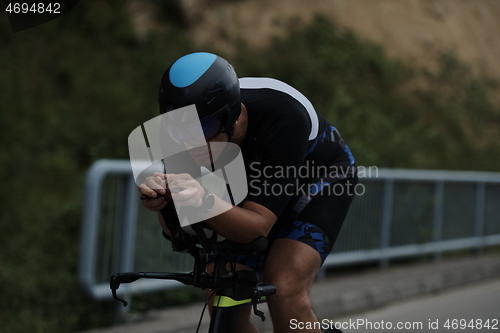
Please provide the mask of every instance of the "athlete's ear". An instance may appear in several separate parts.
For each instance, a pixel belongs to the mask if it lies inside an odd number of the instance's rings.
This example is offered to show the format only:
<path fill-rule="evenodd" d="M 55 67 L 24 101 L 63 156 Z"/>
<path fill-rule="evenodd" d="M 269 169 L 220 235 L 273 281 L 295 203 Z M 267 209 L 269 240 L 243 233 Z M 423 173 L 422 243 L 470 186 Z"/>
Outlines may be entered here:
<path fill-rule="evenodd" d="M 234 122 L 232 126 L 235 127 L 239 122 L 244 121 L 247 117 L 247 111 L 245 106 L 242 102 L 241 105 L 241 111 L 239 116 L 235 122 Z"/>

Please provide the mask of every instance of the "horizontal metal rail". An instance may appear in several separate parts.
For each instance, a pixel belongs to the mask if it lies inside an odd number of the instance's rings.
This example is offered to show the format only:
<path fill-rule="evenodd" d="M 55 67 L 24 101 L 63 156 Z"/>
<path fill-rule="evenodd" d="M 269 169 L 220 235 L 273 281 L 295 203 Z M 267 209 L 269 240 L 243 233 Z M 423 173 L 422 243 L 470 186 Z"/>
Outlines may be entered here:
<path fill-rule="evenodd" d="M 383 268 L 392 259 L 433 254 L 437 259 L 442 252 L 465 249 L 475 249 L 480 252 L 483 247 L 500 244 L 500 184 L 500 173 L 464 171 L 418 170 L 366 168 L 359 167 L 360 184 L 367 189 L 361 198 L 355 198 L 333 252 L 325 261 L 323 268 L 356 264 L 367 262 L 379 262 Z M 133 179 L 129 160 L 101 160 L 94 163 L 87 173 L 84 200 L 80 247 L 79 282 L 82 289 L 87 295 L 96 300 L 111 299 L 108 277 L 113 273 L 140 270 L 158 271 L 157 263 L 160 259 L 164 271 L 176 272 L 188 269 L 190 257 L 172 252 L 168 243 L 161 237 L 155 214 L 142 212 L 139 204 L 137 187 Z M 142 294 L 176 288 L 183 285 L 175 281 L 141 280 L 123 287 L 126 295 Z"/>

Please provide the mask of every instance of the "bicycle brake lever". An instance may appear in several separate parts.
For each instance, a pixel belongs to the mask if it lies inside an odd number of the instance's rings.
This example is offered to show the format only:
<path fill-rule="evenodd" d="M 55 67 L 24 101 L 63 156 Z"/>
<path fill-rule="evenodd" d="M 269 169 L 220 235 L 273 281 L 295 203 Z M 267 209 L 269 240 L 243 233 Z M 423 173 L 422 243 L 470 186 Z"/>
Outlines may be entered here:
<path fill-rule="evenodd" d="M 118 273 L 113 275 L 112 275 L 110 279 L 110 289 L 111 289 L 114 300 L 118 301 L 122 303 L 124 307 L 128 305 L 127 301 L 117 296 L 116 290 L 118 289 L 121 283 L 130 283 L 135 281 L 142 277 L 139 273 Z"/>
<path fill-rule="evenodd" d="M 112 293 L 114 300 L 118 301 L 124 304 L 123 305 L 125 308 L 128 304 L 129 303 L 125 300 L 117 296 L 116 289 L 112 289 Z"/>
<path fill-rule="evenodd" d="M 262 291 L 257 289 L 253 289 L 252 302 L 254 314 L 260 317 L 262 321 L 265 321 L 265 314 L 261 311 L 257 309 L 257 304 L 262 296 Z"/>
<path fill-rule="evenodd" d="M 277 289 L 276 286 L 262 282 L 257 284 L 257 286 L 253 289 L 252 300 L 254 314 L 258 316 L 263 320 L 261 321 L 265 321 L 265 316 L 263 312 L 257 309 L 257 304 L 263 296 L 270 296 L 275 294 Z"/>

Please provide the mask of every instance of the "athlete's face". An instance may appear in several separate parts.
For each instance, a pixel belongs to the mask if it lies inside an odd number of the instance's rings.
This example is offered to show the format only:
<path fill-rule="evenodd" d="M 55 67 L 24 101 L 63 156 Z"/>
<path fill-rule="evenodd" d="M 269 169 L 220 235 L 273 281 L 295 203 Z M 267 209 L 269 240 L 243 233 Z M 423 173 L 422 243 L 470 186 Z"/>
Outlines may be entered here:
<path fill-rule="evenodd" d="M 208 144 L 206 145 L 196 147 L 191 145 L 187 142 L 184 142 L 184 145 L 194 160 L 198 165 L 207 167 L 211 166 L 211 157 L 213 161 L 216 161 L 218 158 L 226 148 L 228 140 L 228 136 L 227 133 L 220 133 L 215 137 L 206 143 Z"/>
<path fill-rule="evenodd" d="M 213 138 L 207 141 L 207 145 L 196 147 L 185 141 L 184 144 L 189 153 L 198 165 L 210 167 L 212 161 L 216 161 L 225 149 L 233 149 L 234 145 L 227 146 L 228 136 L 222 127 L 222 132 Z M 242 104 L 241 114 L 233 125 L 233 135 L 231 139 L 231 143 L 238 145 L 242 143 L 246 135 L 247 129 L 247 123 L 248 119 L 246 107 Z M 211 153 L 212 160 L 209 158 Z"/>

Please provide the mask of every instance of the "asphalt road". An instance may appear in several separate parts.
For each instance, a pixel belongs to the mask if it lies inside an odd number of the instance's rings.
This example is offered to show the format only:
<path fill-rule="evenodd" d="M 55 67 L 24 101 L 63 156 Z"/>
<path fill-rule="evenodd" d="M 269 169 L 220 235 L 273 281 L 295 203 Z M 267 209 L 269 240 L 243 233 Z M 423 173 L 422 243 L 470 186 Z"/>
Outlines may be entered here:
<path fill-rule="evenodd" d="M 466 287 L 455 290 L 443 292 L 436 295 L 423 297 L 396 303 L 381 309 L 337 319 L 336 321 L 345 325 L 343 331 L 347 333 L 382 332 L 417 332 L 421 333 L 436 332 L 461 332 L 465 333 L 482 332 L 500 332 L 500 280 L 497 279 Z M 490 328 L 485 327 L 479 328 L 479 319 L 484 325 L 488 319 Z M 407 327 L 401 329 L 397 328 L 398 323 Z M 449 328 L 445 327 L 448 322 Z"/>

